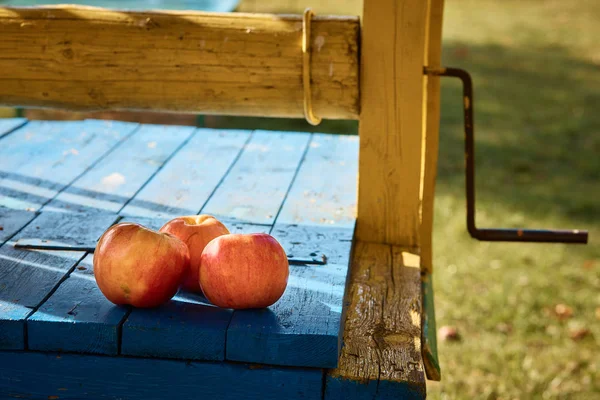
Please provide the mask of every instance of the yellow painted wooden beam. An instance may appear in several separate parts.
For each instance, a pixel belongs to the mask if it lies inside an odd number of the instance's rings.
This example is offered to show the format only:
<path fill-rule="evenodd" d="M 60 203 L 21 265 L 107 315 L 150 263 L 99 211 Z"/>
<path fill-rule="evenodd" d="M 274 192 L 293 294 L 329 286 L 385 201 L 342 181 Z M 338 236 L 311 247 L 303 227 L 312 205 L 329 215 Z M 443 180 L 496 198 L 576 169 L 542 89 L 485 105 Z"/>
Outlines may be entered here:
<path fill-rule="evenodd" d="M 423 67 L 427 2 L 422 0 L 364 0 L 361 52 L 361 110 L 359 130 L 361 138 L 359 161 L 359 184 L 357 237 L 364 241 L 410 246 L 417 246 L 419 242 L 419 226 L 423 90 Z"/>
<path fill-rule="evenodd" d="M 147 12 L 119 11 L 79 6 L 52 6 L 35 8 L 0 8 L 0 104 L 10 105 L 68 108 L 75 110 L 148 110 L 258 116 L 303 117 L 302 66 L 301 40 L 302 34 L 301 16 L 291 15 L 186 12 Z M 313 108 L 319 117 L 334 119 L 357 119 L 359 110 L 358 73 L 359 17 L 327 17 L 317 16 L 312 23 L 312 76 Z"/>
<path fill-rule="evenodd" d="M 425 79 L 425 96 L 423 122 L 422 166 L 421 195 L 422 203 L 421 226 L 421 253 L 423 269 L 431 274 L 433 265 L 432 257 L 433 245 L 432 240 L 435 188 L 439 147 L 440 107 L 440 77 L 428 75 Z M 444 0 L 428 0 L 427 37 L 425 59 L 425 65 L 434 68 L 441 67 L 442 32 Z"/>

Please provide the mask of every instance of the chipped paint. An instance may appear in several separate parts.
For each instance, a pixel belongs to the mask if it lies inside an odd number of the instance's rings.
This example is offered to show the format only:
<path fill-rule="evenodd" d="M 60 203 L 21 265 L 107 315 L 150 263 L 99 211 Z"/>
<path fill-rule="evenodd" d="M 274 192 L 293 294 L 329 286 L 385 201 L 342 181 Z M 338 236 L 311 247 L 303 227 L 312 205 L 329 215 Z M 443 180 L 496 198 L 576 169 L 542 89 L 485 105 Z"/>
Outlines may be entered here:
<path fill-rule="evenodd" d="M 101 181 L 103 185 L 113 186 L 117 186 L 121 185 L 126 182 L 126 178 L 122 174 L 115 172 L 102 178 L 102 181 Z"/>
<path fill-rule="evenodd" d="M 316 48 L 318 53 L 319 51 L 320 53 L 321 49 L 325 43 L 325 38 L 321 35 L 320 35 L 315 38 L 314 45 Z"/>

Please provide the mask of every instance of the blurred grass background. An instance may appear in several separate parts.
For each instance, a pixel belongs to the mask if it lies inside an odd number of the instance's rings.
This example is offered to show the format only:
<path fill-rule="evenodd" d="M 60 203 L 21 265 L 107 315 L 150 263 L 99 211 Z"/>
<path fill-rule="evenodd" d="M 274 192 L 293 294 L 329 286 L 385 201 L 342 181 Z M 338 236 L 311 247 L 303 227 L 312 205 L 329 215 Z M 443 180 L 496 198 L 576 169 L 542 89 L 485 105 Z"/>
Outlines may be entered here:
<path fill-rule="evenodd" d="M 434 283 L 438 327 L 449 326 L 457 330 L 459 340 L 442 340 L 439 345 L 443 381 L 427 384 L 430 399 L 600 399 L 600 0 L 445 0 L 443 65 L 465 68 L 474 76 L 475 106 L 478 226 L 486 227 L 577 228 L 590 230 L 590 243 L 586 246 L 565 245 L 480 243 L 469 238 L 465 228 L 465 214 L 461 93 L 458 83 L 442 80 L 442 107 L 438 180 L 435 208 L 434 252 Z M 310 4 L 320 14 L 359 14 L 362 2 L 353 0 L 332 0 L 321 5 L 303 0 L 241 0 L 237 10 L 252 12 L 300 12 Z M 298 130 L 314 130 L 302 120 L 206 117 L 202 122 L 206 126 Z M 357 133 L 356 121 L 328 121 L 315 129 L 330 132 Z M 195 124 L 195 116 L 168 117 L 171 123 Z M 131 113 L 121 118 L 161 122 Z"/>
<path fill-rule="evenodd" d="M 427 386 L 431 398 L 454 399 L 600 399 L 600 35 L 600 2 L 595 0 L 477 0 L 446 0 L 443 64 L 462 67 L 472 72 L 475 86 L 475 108 L 478 215 L 478 226 L 581 228 L 590 230 L 590 243 L 586 246 L 563 245 L 479 243 L 468 238 L 464 226 L 463 174 L 460 87 L 452 82 L 443 82 L 439 169 L 435 208 L 434 253 L 437 326 L 450 325 L 458 330 L 461 341 L 441 341 L 439 348 L 443 382 Z"/>

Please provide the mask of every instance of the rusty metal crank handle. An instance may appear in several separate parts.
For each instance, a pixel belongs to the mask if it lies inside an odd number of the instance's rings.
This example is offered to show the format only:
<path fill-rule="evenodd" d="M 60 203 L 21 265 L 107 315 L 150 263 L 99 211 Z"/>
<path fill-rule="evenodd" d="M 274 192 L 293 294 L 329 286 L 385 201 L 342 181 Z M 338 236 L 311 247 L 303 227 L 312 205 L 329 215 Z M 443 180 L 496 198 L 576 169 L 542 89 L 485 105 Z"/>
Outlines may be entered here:
<path fill-rule="evenodd" d="M 454 77 L 462 80 L 463 91 L 464 126 L 465 136 L 466 178 L 467 229 L 472 238 L 484 241 L 531 242 L 562 243 L 571 243 L 586 244 L 588 240 L 588 232 L 581 230 L 549 230 L 527 229 L 476 228 L 475 217 L 475 160 L 474 151 L 473 90 L 472 79 L 467 71 L 456 68 L 434 68 L 424 67 L 424 74 L 432 76 Z"/>
<path fill-rule="evenodd" d="M 36 250 L 59 251 L 79 251 L 83 252 L 94 253 L 95 247 L 75 245 L 38 244 L 26 243 L 17 243 L 13 244 L 15 248 L 25 250 Z M 288 257 L 288 261 L 289 265 L 327 265 L 324 256 L 322 260 L 314 259 L 301 259 Z"/>

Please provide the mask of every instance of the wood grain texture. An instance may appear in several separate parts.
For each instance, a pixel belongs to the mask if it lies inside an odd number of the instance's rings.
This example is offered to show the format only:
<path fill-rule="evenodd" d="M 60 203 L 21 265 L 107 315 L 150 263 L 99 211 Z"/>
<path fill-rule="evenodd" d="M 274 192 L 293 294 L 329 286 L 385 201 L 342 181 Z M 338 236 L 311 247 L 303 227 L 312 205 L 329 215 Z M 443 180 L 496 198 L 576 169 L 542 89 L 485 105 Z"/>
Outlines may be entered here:
<path fill-rule="evenodd" d="M 284 368 L 274 368 L 241 364 L 197 362 L 84 355 L 29 352 L 0 352 L 0 397 L 18 397 L 42 399 L 136 399 L 153 400 L 173 398 L 175 389 L 177 399 L 241 399 L 258 400 L 303 399 L 314 400 L 321 399 L 322 371 L 318 369 Z"/>
<path fill-rule="evenodd" d="M 422 353 L 424 365 L 428 380 L 441 381 L 441 370 L 439 362 L 437 344 L 437 335 L 434 300 L 434 294 L 431 274 L 424 274 L 422 278 L 423 306 L 422 339 Z"/>
<path fill-rule="evenodd" d="M 87 121 L 61 122 L 31 122 L 2 140 L 3 148 L 0 152 L 0 205 L 11 208 L 35 211 L 51 200 L 62 190 L 97 161 L 109 152 L 133 131 L 137 125 L 129 123 L 91 120 Z"/>
<path fill-rule="evenodd" d="M 421 354 L 421 286 L 419 257 L 400 248 L 387 245 L 358 242 L 354 251 L 351 280 L 347 297 L 348 304 L 344 335 L 344 340 L 338 368 L 327 372 L 325 399 L 377 398 L 425 398 L 425 379 Z"/>
<path fill-rule="evenodd" d="M 25 124 L 28 121 L 24 118 L 0 118 L 0 138 L 1 138 L 15 130 L 17 128 Z"/>
<path fill-rule="evenodd" d="M 79 6 L 55 6 L 44 8 L 0 8 L 0 28 L 4 36 L 0 48 L 0 103 L 9 105 L 57 107 L 84 110 L 125 109 L 288 117 L 303 117 L 301 31 L 301 16 L 202 13 L 198 12 L 155 12 L 115 11 Z M 359 22 L 357 17 L 315 17 L 312 27 L 313 52 L 311 65 L 314 110 L 322 118 L 356 119 L 358 115 L 358 44 Z"/>
<path fill-rule="evenodd" d="M 28 346 L 29 350 L 72 352 L 117 355 L 120 332 L 120 323 L 129 308 L 116 306 L 106 299 L 99 289 L 92 275 L 73 272 L 58 288 L 40 308 L 27 319 L 28 338 Z"/>
<path fill-rule="evenodd" d="M 86 216 L 51 213 L 42 213 L 10 241 L 0 247 L 0 303 L 2 307 L 0 311 L 0 343 L 3 349 L 22 349 L 25 344 L 23 339 L 25 322 L 25 317 L 40 305 L 83 256 L 84 252 L 42 251 L 28 251 L 15 249 L 12 244 L 18 241 L 38 240 L 42 237 L 50 243 L 93 245 L 106 228 L 112 224 L 116 217 L 109 215 Z"/>
<path fill-rule="evenodd" d="M 287 224 L 315 224 L 354 229 L 356 218 L 357 195 L 358 153 L 359 140 L 357 136 L 313 134 L 307 153 L 295 179 L 295 183 L 292 187 L 278 218 L 278 223 Z"/>
<path fill-rule="evenodd" d="M 412 247 L 419 244 L 419 230 L 422 117 L 423 82 L 423 62 L 425 31 L 426 1 L 420 0 L 376 0 L 364 2 L 361 50 L 361 111 L 359 129 L 360 138 L 358 215 L 357 238 L 364 241 L 400 245 Z"/>
<path fill-rule="evenodd" d="M 289 258 L 327 260 L 327 265 L 290 266 L 290 276 L 286 291 L 279 301 L 266 310 L 235 310 L 227 334 L 227 359 L 272 364 L 331 368 L 337 365 L 341 336 L 343 300 L 354 228 L 352 208 L 356 201 L 356 161 L 357 145 L 356 138 L 314 135 L 271 234 L 281 243 Z"/>
<path fill-rule="evenodd" d="M 8 209 L 9 208 L 0 207 L 0 246 L 3 244 L 34 218 L 36 217 L 36 214 L 32 212 Z"/>
<path fill-rule="evenodd" d="M 286 291 L 278 302 L 266 309 L 256 310 L 235 310 L 227 333 L 227 360 L 253 362 L 277 365 L 303 366 L 323 368 L 336 366 L 338 360 L 340 325 L 347 265 L 328 264 L 323 266 L 290 266 L 290 275 Z"/>
<path fill-rule="evenodd" d="M 172 218 L 183 215 L 190 215 L 197 214 L 204 205 L 242 149 L 244 145 L 250 136 L 251 131 L 232 131 L 205 129 L 198 129 L 193 138 L 177 153 L 127 205 L 122 211 L 121 215 L 128 215 Z"/>
<path fill-rule="evenodd" d="M 437 173 L 437 164 L 439 148 L 440 104 L 440 76 L 425 76 L 425 112 L 423 120 L 422 171 L 421 191 L 422 211 L 420 232 L 421 240 L 421 247 L 422 267 L 426 273 L 432 274 L 433 266 L 433 247 L 432 238 L 434 211 L 435 186 Z M 428 8 L 427 35 L 425 61 L 425 65 L 434 68 L 441 67 L 442 33 L 444 0 L 428 0 Z"/>
<path fill-rule="evenodd" d="M 290 225 L 277 223 L 274 227 L 271 233 L 280 243 L 284 248 L 289 258 L 302 259 L 315 259 L 319 261 L 325 261 L 329 264 L 349 265 L 351 249 L 353 237 L 353 229 L 318 225 Z"/>
<path fill-rule="evenodd" d="M 271 225 L 264 225 L 241 223 L 241 222 L 221 217 L 220 221 L 229 229 L 231 233 L 241 233 L 245 234 L 250 233 L 269 233 L 271 230 Z M 125 216 L 119 222 L 130 222 L 137 223 L 154 230 L 158 230 L 170 219 L 164 218 L 156 218 L 133 216 Z"/>
<path fill-rule="evenodd" d="M 121 354 L 134 356 L 221 361 L 225 359 L 225 340 L 227 327 L 233 311 L 212 306 L 199 296 L 180 295 L 169 302 L 155 309 L 134 309 L 123 326 Z"/>
<path fill-rule="evenodd" d="M 256 131 L 241 155 L 201 212 L 218 216 L 222 216 L 242 222 L 258 224 L 273 224 L 299 166 L 310 138 L 309 134 L 300 133 Z"/>
<path fill-rule="evenodd" d="M 164 164 L 173 154 L 190 136 L 195 131 L 193 127 L 164 126 L 159 125 L 143 125 L 135 133 L 124 141 L 113 151 L 92 168 L 80 177 L 48 204 L 43 210 L 79 212 L 106 212 L 117 213 L 137 192 Z"/>

